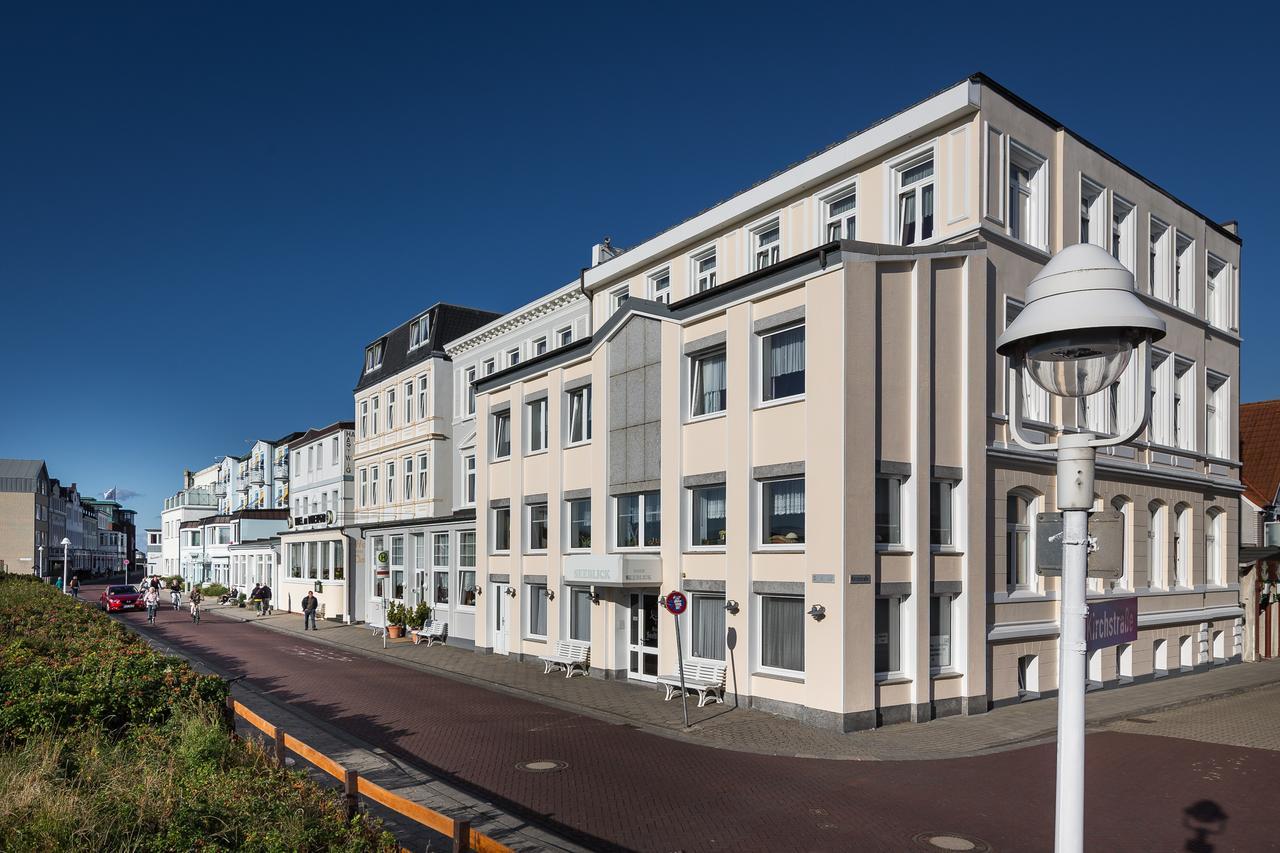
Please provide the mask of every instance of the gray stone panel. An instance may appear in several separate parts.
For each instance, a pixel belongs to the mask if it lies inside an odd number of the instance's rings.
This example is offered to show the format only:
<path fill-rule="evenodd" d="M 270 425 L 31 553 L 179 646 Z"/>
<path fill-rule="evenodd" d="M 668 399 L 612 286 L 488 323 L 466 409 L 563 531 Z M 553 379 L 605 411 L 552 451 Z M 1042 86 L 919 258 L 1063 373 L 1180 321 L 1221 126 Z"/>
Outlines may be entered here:
<path fill-rule="evenodd" d="M 722 580 L 711 580 L 689 579 L 685 578 L 682 583 L 684 590 L 692 592 L 713 592 L 724 593 L 726 589 L 726 582 Z"/>
<path fill-rule="evenodd" d="M 784 595 L 803 595 L 805 591 L 805 583 L 800 581 L 752 581 L 752 593 L 759 595 L 779 594 Z"/>

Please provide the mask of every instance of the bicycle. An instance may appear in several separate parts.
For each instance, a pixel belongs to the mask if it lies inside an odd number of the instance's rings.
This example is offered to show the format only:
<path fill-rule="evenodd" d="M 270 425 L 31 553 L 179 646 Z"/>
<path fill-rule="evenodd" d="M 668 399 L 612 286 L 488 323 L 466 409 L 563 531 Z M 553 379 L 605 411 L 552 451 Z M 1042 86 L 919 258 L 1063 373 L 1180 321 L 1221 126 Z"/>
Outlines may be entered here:
<path fill-rule="evenodd" d="M 201 609 L 199 603 L 200 602 L 192 601 L 190 605 L 190 613 L 193 624 L 200 625 L 201 613 Z"/>
<path fill-rule="evenodd" d="M 172 606 L 174 611 L 177 611 L 181 609 L 181 594 L 175 590 L 171 595 Z"/>

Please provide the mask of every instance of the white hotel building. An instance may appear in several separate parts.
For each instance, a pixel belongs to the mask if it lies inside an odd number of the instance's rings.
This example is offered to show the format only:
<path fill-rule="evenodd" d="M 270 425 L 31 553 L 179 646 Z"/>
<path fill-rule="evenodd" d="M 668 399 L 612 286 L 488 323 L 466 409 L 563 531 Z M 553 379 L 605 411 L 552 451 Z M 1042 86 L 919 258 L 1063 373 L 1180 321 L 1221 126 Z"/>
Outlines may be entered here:
<path fill-rule="evenodd" d="M 1124 577 L 1116 583 L 1092 582 L 1091 597 L 1138 596 L 1139 640 L 1090 656 L 1089 682 L 1105 689 L 1239 660 L 1241 611 L 1235 572 L 1240 487 L 1235 417 L 1239 369 L 1239 237 L 984 76 L 962 81 L 583 273 L 582 285 L 591 302 L 591 335 L 476 376 L 478 594 L 473 631 L 478 649 L 536 658 L 561 638 L 590 643 L 592 675 L 645 682 L 677 669 L 672 619 L 657 617 L 658 594 L 680 588 L 692 597 L 683 646 L 696 657 L 732 663 L 729 687 L 747 704 L 843 730 L 987 709 L 1051 693 L 1056 683 L 1057 582 L 1034 573 L 1035 513 L 1055 509 L 1053 459 L 1018 448 L 1007 435 L 1006 366 L 993 342 L 1019 309 L 1027 284 L 1054 252 L 1079 241 L 1102 245 L 1134 273 L 1141 298 L 1169 324 L 1156 358 L 1153 423 L 1140 439 L 1100 456 L 1097 473 L 1098 507 L 1119 509 L 1126 518 Z M 363 378 L 357 389 L 357 472 L 382 470 L 382 489 L 360 478 L 375 551 L 389 546 L 397 594 L 419 559 L 408 539 L 446 506 L 402 511 L 400 436 L 359 427 L 369 402 L 408 381 L 411 371 Z M 1033 430 L 1046 437 L 1087 428 L 1109 433 L 1138 407 L 1132 369 L 1116 390 L 1075 406 L 1031 390 L 1022 402 Z M 483 343 L 494 354 L 526 345 L 526 327 Z M 416 520 L 382 519 L 404 511 Z"/>

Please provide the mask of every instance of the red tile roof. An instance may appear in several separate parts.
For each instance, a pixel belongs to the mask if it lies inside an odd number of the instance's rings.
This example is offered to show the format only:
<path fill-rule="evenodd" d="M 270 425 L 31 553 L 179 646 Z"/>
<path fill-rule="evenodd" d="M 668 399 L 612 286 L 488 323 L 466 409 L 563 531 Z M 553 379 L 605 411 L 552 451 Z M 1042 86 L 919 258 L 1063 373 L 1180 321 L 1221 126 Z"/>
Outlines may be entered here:
<path fill-rule="evenodd" d="M 1259 506 L 1267 506 L 1274 502 L 1280 482 L 1280 399 L 1240 404 L 1240 452 L 1243 465 L 1242 474 L 1246 496 Z"/>

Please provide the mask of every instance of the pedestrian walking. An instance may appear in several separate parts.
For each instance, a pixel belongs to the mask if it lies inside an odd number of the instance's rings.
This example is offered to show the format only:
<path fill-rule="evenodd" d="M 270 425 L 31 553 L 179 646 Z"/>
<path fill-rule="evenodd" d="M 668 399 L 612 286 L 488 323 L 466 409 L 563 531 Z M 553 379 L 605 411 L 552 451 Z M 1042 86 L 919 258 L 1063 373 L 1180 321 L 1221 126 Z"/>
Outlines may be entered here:
<path fill-rule="evenodd" d="M 73 576 L 70 582 L 70 592 L 73 597 L 78 598 L 80 591 L 80 583 L 78 577 Z"/>
<path fill-rule="evenodd" d="M 148 623 L 154 625 L 156 620 L 156 616 L 159 600 L 159 592 L 158 585 L 148 588 L 143 597 L 144 604 L 148 614 L 147 619 Z"/>
<path fill-rule="evenodd" d="M 262 588 L 262 583 L 256 583 L 249 597 L 254 604 L 255 611 L 260 617 L 262 614 L 263 608 L 261 592 Z"/>
<path fill-rule="evenodd" d="M 55 585 L 59 592 L 63 592 L 63 582 L 61 577 L 55 578 Z"/>
<path fill-rule="evenodd" d="M 261 599 L 261 611 L 260 615 L 271 615 L 271 605 L 272 591 L 269 585 L 264 583 L 260 591 Z"/>
<path fill-rule="evenodd" d="M 301 604 L 304 617 L 304 630 L 318 630 L 316 626 L 316 611 L 318 607 L 318 600 L 312 591 L 308 591 Z"/>
<path fill-rule="evenodd" d="M 198 586 L 193 588 L 189 597 L 191 618 L 194 624 L 198 625 L 200 622 L 200 615 L 201 611 L 200 604 L 204 600 Z"/>

